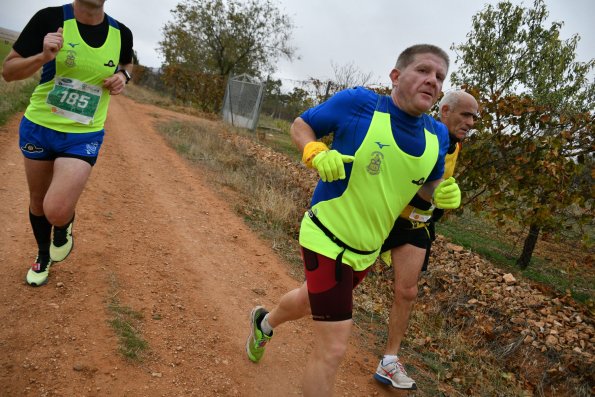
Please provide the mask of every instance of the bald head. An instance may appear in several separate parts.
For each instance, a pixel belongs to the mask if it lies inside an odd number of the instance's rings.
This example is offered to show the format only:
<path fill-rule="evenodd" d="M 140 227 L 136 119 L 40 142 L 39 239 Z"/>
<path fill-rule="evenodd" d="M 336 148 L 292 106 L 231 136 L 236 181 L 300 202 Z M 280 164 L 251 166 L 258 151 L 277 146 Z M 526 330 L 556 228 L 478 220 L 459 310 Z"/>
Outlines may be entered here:
<path fill-rule="evenodd" d="M 475 98 L 471 95 L 463 90 L 448 91 L 443 97 L 439 104 L 440 120 L 447 126 L 449 133 L 459 141 L 465 138 L 469 130 L 473 127 L 478 114 L 478 104 Z"/>

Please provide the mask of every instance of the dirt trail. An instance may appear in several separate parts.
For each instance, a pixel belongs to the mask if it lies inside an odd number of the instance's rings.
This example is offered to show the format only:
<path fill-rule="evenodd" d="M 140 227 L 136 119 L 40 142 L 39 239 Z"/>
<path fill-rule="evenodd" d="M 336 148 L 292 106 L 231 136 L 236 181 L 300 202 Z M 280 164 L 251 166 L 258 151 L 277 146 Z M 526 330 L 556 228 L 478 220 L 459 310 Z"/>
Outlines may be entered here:
<path fill-rule="evenodd" d="M 153 126 L 157 119 L 189 117 L 148 105 L 138 104 L 125 97 L 114 97 L 106 126 L 107 134 L 99 160 L 79 204 L 74 230 L 75 248 L 68 260 L 53 266 L 47 286 L 32 288 L 25 284 L 24 277 L 36 251 L 27 216 L 28 200 L 21 155 L 18 149 L 18 115 L 0 130 L 0 262 L 3 266 L 0 287 L 0 396 L 280 396 L 301 395 L 301 380 L 312 337 L 309 318 L 282 326 L 269 346 L 265 358 L 258 366 L 248 361 L 244 352 L 249 310 L 256 304 L 272 306 L 285 291 L 300 284 L 289 276 L 287 265 L 278 258 L 268 244 L 252 233 L 226 202 L 213 193 L 200 170 L 188 164 L 169 148 Z M 107 306 L 115 292 L 121 304 L 144 314 L 143 334 L 152 352 L 142 364 L 128 362 L 117 352 L 118 340 L 109 324 L 110 313 Z M 361 341 L 354 337 L 337 382 L 336 396 L 399 395 L 375 384 L 371 377 L 377 358 L 360 345 Z"/>

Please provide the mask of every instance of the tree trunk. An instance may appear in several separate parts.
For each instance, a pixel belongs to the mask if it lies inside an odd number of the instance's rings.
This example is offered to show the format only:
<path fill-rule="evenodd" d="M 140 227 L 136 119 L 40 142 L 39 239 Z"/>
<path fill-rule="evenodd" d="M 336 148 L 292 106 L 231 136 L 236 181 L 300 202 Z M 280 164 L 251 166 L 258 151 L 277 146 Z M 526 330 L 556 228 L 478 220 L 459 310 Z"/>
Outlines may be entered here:
<path fill-rule="evenodd" d="M 532 256 L 534 250 L 536 245 L 541 228 L 535 224 L 530 225 L 529 233 L 525 240 L 523 250 L 520 257 L 517 259 L 516 263 L 519 268 L 523 270 L 527 268 L 530 263 Z"/>

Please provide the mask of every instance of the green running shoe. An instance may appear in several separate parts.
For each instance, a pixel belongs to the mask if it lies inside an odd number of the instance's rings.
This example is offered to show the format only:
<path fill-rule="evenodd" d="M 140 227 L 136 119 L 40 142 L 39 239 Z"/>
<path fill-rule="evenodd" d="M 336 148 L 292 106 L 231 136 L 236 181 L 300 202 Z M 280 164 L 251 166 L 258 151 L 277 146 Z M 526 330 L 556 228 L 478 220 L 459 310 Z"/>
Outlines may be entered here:
<path fill-rule="evenodd" d="M 54 228 L 54 234 L 52 242 L 50 246 L 50 256 L 53 262 L 59 262 L 65 260 L 72 250 L 73 246 L 73 239 L 72 232 L 73 222 L 71 222 L 68 228 L 62 230 Z"/>
<path fill-rule="evenodd" d="M 35 262 L 28 271 L 26 277 L 26 281 L 29 285 L 34 286 L 39 286 L 43 285 L 47 282 L 49 274 L 49 270 L 52 264 L 52 260 L 50 258 L 42 259 L 38 256 L 35 261 Z"/>
<path fill-rule="evenodd" d="M 250 327 L 251 331 L 246 344 L 246 350 L 248 357 L 251 361 L 256 363 L 260 361 L 264 353 L 266 343 L 273 337 L 272 331 L 270 336 L 262 332 L 260 328 L 260 323 L 264 317 L 268 312 L 261 306 L 257 306 L 252 311 L 250 315 Z"/>

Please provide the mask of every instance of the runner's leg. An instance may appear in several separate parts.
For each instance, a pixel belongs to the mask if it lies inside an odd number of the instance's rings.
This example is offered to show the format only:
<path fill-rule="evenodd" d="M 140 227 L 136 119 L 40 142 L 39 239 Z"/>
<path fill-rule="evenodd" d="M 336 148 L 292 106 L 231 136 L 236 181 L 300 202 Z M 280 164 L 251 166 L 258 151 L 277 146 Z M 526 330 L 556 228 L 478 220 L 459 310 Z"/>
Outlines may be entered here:
<path fill-rule="evenodd" d="M 274 308 L 271 311 L 268 315 L 268 323 L 274 328 L 285 322 L 299 319 L 309 314 L 310 312 L 310 307 L 307 288 L 307 284 L 304 282 L 301 287 L 291 290 L 282 297 L 278 305 Z"/>
<path fill-rule="evenodd" d="M 53 178 L 43 201 L 43 211 L 50 222 L 55 226 L 64 226 L 72 220 L 76 205 L 82 193 L 91 173 L 92 167 L 88 162 L 75 158 L 57 158 L 54 163 Z"/>
<path fill-rule="evenodd" d="M 315 345 L 306 366 L 303 383 L 303 393 L 305 397 L 331 396 L 333 391 L 336 375 L 340 364 L 346 352 L 353 322 L 351 319 L 340 321 L 313 321 Z"/>
<path fill-rule="evenodd" d="M 26 280 L 29 285 L 36 286 L 42 285 L 46 283 L 51 264 L 50 257 L 50 250 L 52 226 L 46 217 L 43 211 L 43 203 L 45 195 L 51 183 L 53 172 L 53 161 L 39 160 L 35 160 L 24 158 L 24 163 L 26 176 L 29 188 L 30 201 L 29 206 L 29 218 L 38 249 L 35 262 L 31 266 L 27 273 Z"/>
<path fill-rule="evenodd" d="M 391 254 L 394 273 L 394 297 L 389 320 L 389 325 L 387 345 L 385 354 L 390 355 L 397 355 L 400 349 L 401 342 L 404 337 L 409 322 L 409 318 L 416 299 L 418 290 L 417 285 L 426 250 L 409 244 L 405 244 L 398 247 L 393 248 Z"/>
<path fill-rule="evenodd" d="M 24 163 L 26 176 L 29 188 L 30 204 L 31 213 L 36 216 L 40 216 L 44 215 L 43 206 L 44 199 L 52 180 L 54 165 L 54 161 L 32 160 L 33 159 L 24 158 Z"/>
<path fill-rule="evenodd" d="M 52 226 L 48 221 L 43 212 L 43 200 L 51 182 L 53 171 L 53 161 L 43 161 L 24 158 L 24 162 L 27 180 L 29 188 L 30 201 L 29 205 L 30 221 L 38 247 L 38 255 L 45 259 L 49 256 L 49 250 Z"/>

